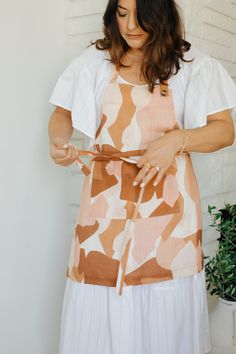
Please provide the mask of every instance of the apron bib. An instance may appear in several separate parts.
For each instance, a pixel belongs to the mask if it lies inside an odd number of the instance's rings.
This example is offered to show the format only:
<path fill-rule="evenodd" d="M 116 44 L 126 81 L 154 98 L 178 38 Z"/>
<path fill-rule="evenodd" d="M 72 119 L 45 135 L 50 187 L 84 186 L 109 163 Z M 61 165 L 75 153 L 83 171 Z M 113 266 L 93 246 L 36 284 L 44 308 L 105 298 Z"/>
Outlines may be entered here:
<path fill-rule="evenodd" d="M 180 129 L 175 113 L 172 94 L 167 82 L 156 86 L 153 93 L 149 92 L 148 85 L 134 85 L 127 83 L 117 83 L 118 73 L 115 69 L 114 75 L 106 88 L 102 102 L 101 123 L 97 130 L 93 151 L 80 150 L 80 156 L 92 156 L 88 167 L 78 158 L 78 164 L 86 176 L 83 187 L 80 209 L 75 229 L 67 275 L 71 280 L 92 284 L 115 286 L 117 294 L 121 295 L 123 286 L 143 284 L 172 279 L 193 274 L 203 269 L 203 261 L 200 200 L 198 186 L 189 154 L 176 155 L 175 159 L 158 185 L 153 187 L 153 178 L 145 187 L 133 186 L 133 182 L 140 169 L 135 165 L 152 141 L 175 129 Z"/>

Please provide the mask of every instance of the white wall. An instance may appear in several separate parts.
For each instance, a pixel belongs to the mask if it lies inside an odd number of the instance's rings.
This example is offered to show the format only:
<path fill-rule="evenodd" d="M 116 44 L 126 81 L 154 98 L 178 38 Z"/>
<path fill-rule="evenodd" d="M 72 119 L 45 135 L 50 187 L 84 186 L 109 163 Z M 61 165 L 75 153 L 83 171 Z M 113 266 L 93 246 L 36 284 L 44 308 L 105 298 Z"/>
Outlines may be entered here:
<path fill-rule="evenodd" d="M 0 63 L 0 99 L 1 103 L 0 156 L 0 197 L 0 305 L 0 354 L 56 354 L 58 350 L 58 341 L 59 321 L 64 283 L 64 273 L 67 260 L 69 227 L 68 171 L 53 164 L 50 160 L 47 133 L 48 119 L 53 107 L 48 102 L 48 98 L 65 61 L 64 0 L 14 0 L 9 2 L 5 1 L 0 3 L 0 40 L 1 46 Z"/>
<path fill-rule="evenodd" d="M 26 0 L 6 2 L 0 0 L 0 29 L 1 49 L 0 84 L 1 116 L 0 142 L 1 146 L 0 221 L 0 279 L 1 283 L 0 302 L 0 353 L 9 354 L 57 354 L 60 315 L 64 286 L 64 272 L 66 268 L 73 228 L 79 205 L 82 176 L 75 167 L 64 169 L 53 165 L 50 159 L 48 150 L 47 129 L 48 119 L 52 108 L 47 102 L 56 79 L 70 60 L 80 53 L 91 39 L 95 39 L 100 35 L 102 14 L 107 0 Z M 188 40 L 219 60 L 236 80 L 236 0 L 178 0 L 184 11 Z M 212 203 L 222 207 L 223 201 L 236 202 L 236 186 L 233 179 L 236 171 L 236 145 L 209 155 L 194 154 L 194 162 L 201 190 L 204 219 L 204 246 L 208 254 L 214 250 L 216 235 L 208 226 L 207 204 Z M 73 142 L 79 146 L 84 146 L 84 140 L 79 134 L 75 134 Z M 205 182 L 210 180 L 207 186 Z"/>

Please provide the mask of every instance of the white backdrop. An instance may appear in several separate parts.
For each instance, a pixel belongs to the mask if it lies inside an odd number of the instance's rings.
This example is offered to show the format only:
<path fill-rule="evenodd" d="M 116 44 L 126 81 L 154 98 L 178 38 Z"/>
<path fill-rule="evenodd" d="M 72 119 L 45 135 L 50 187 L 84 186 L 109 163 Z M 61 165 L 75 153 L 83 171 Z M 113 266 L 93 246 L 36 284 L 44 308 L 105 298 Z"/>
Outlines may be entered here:
<path fill-rule="evenodd" d="M 64 47 L 64 5 L 63 0 L 42 0 L 38 1 L 26 0 L 15 0 L 7 2 L 0 0 L 0 94 L 1 108 L 0 149 L 1 153 L 0 176 L 0 304 L 0 354 L 57 354 L 59 321 L 64 283 L 64 269 L 66 264 L 68 251 L 69 204 L 68 195 L 68 171 L 52 164 L 49 156 L 47 132 L 48 120 L 53 107 L 48 104 L 48 97 L 65 62 Z"/>

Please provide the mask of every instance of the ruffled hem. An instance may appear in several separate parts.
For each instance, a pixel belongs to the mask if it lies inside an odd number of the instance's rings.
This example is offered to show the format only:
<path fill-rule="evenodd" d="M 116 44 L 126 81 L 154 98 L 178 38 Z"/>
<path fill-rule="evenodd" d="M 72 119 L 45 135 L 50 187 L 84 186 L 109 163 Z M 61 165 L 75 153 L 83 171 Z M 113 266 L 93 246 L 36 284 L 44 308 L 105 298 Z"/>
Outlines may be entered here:
<path fill-rule="evenodd" d="M 121 297 L 117 295 L 114 287 L 80 283 L 67 278 L 65 290 L 61 323 L 60 354 L 195 354 L 209 353 L 211 348 L 208 310 L 205 283 L 205 270 L 193 275 L 161 282 L 143 285 L 125 286 Z"/>

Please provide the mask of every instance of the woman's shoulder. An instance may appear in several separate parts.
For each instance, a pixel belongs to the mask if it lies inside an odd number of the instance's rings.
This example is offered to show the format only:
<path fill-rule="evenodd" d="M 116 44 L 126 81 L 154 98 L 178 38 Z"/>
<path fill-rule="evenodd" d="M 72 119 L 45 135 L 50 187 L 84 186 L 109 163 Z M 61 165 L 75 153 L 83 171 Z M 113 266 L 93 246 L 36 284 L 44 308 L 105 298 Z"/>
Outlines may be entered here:
<path fill-rule="evenodd" d="M 101 50 L 97 49 L 95 45 L 90 45 L 90 46 L 86 48 L 73 60 L 75 67 L 80 67 L 82 64 L 82 66 L 88 68 L 86 69 L 92 73 L 95 73 L 98 68 L 105 62 L 105 60 L 109 58 L 109 52 L 106 50 Z"/>
<path fill-rule="evenodd" d="M 183 87 L 181 89 L 187 89 L 189 82 L 193 79 L 194 81 L 197 75 L 199 80 L 203 82 L 207 82 L 212 75 L 212 73 L 219 65 L 218 61 L 197 47 L 193 45 L 191 45 L 190 49 L 183 54 L 183 59 L 187 61 L 180 60 L 179 62 L 180 66 L 180 70 L 175 74 L 171 76 L 170 81 L 174 87 L 175 85 Z"/>
<path fill-rule="evenodd" d="M 192 76 L 196 73 L 200 71 L 199 70 L 203 72 L 205 70 L 201 70 L 201 68 L 205 68 L 206 70 L 205 69 L 206 73 L 210 66 L 214 65 L 214 58 L 213 58 L 208 54 L 203 51 L 197 47 L 193 45 L 192 44 L 189 50 L 190 51 L 185 52 L 183 58 L 188 61 L 193 59 L 193 61 L 189 62 L 187 62 L 181 61 L 181 66 L 187 75 Z"/>

